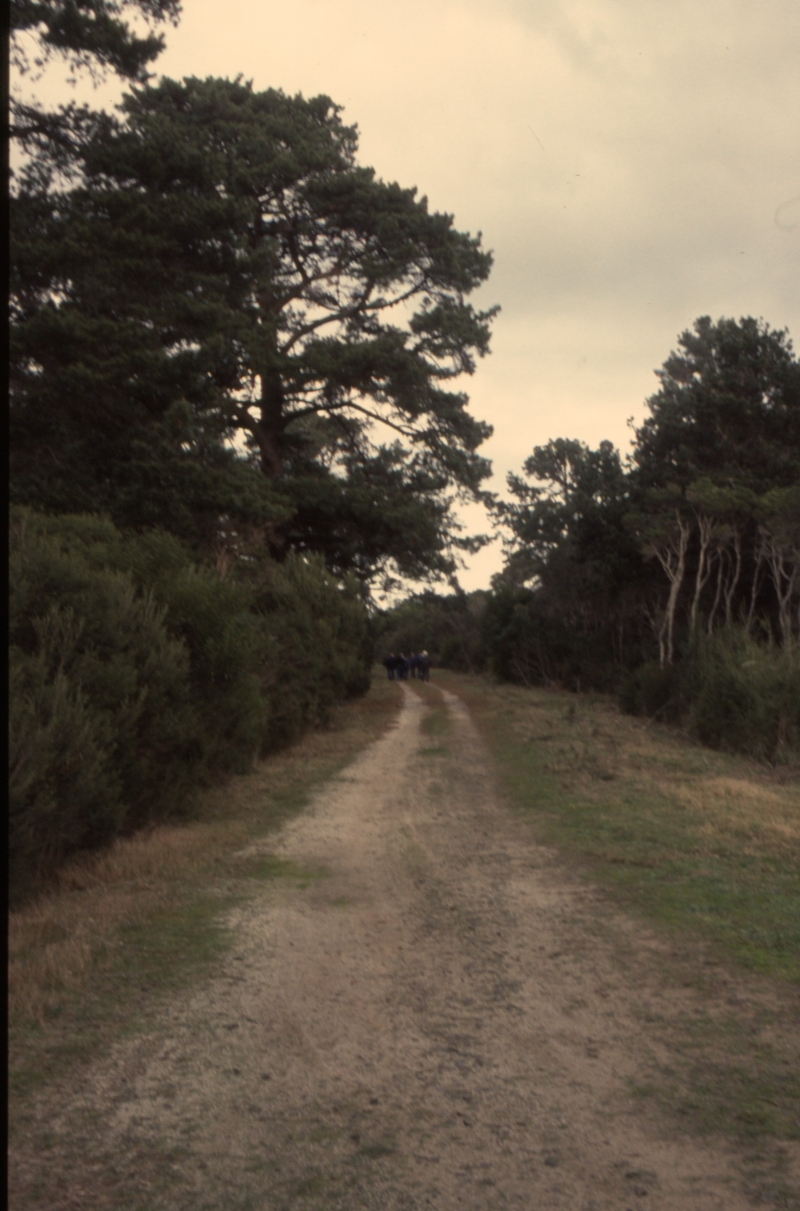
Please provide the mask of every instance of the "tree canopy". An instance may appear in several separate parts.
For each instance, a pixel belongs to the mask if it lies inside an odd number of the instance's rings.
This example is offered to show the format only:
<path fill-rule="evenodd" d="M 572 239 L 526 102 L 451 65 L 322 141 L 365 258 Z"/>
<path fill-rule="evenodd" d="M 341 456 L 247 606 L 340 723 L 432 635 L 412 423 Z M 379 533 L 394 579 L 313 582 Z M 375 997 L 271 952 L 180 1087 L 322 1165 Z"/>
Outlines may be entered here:
<path fill-rule="evenodd" d="M 479 496 L 490 465 L 476 453 L 491 428 L 472 417 L 456 381 L 487 352 L 493 308 L 477 311 L 466 297 L 490 275 L 491 258 L 476 237 L 456 231 L 450 215 L 431 213 L 415 190 L 384 182 L 356 162 L 357 133 L 327 96 L 307 100 L 233 81 L 187 79 L 140 87 L 125 98 L 118 120 L 103 116 L 87 125 L 79 142 L 80 184 L 63 191 L 26 189 L 15 202 L 13 417 L 18 480 L 29 503 L 66 498 L 77 483 L 85 500 L 113 510 L 137 495 L 133 448 L 152 430 L 170 464 L 236 476 L 257 467 L 263 483 L 247 490 L 263 502 L 254 515 L 277 553 L 292 545 L 324 549 L 331 566 L 373 575 L 390 560 L 405 575 L 451 572 L 455 548 L 476 543 L 461 537 L 451 511 L 453 494 Z M 246 443 L 250 466 L 229 452 L 236 435 Z M 135 511 L 118 522 L 139 524 Z"/>
<path fill-rule="evenodd" d="M 181 9 L 177 0 L 10 0 L 10 26 L 12 37 L 12 58 L 18 70 L 24 72 L 41 67 L 53 53 L 66 57 L 74 69 L 84 67 L 95 73 L 110 69 L 124 78 L 140 81 L 147 79 L 147 66 L 164 48 L 164 37 L 151 32 L 141 38 L 129 24 L 129 18 L 139 16 L 150 26 L 176 19 Z M 21 40 L 21 34 L 32 34 L 38 46 L 32 63 Z"/>
<path fill-rule="evenodd" d="M 72 103 L 47 111 L 32 97 L 24 99 L 21 92 L 22 81 L 36 81 L 53 58 L 65 61 L 71 73 L 88 72 L 96 82 L 112 71 L 124 80 L 144 83 L 149 77 L 148 66 L 164 49 L 164 36 L 155 30 L 166 22 L 176 24 L 181 10 L 178 0 L 11 0 L 9 10 L 10 42 L 10 65 L 15 77 L 10 99 L 10 135 L 26 156 L 21 181 L 46 186 L 56 170 L 63 177 L 77 172 L 76 153 L 81 140 L 97 116 L 89 106 Z M 136 24 L 145 28 L 137 31 Z"/>
<path fill-rule="evenodd" d="M 752 318 L 712 320 L 704 315 L 678 337 L 678 350 L 671 353 L 657 374 L 661 388 L 647 401 L 650 414 L 636 434 L 634 457 L 641 485 L 662 485 L 672 482 L 684 488 L 703 475 L 720 485 L 737 486 L 759 493 L 800 480 L 800 367 L 787 332 L 773 330 L 766 322 Z"/>
<path fill-rule="evenodd" d="M 612 530 L 622 532 L 622 521 L 629 504 L 630 489 L 619 454 L 611 442 L 603 441 L 596 451 L 577 440 L 557 438 L 534 450 L 523 465 L 525 478 L 510 473 L 508 485 L 514 501 L 498 506 L 499 514 L 511 532 L 507 541 L 510 577 L 523 582 L 544 574 L 556 550 L 566 546 L 606 565 L 617 551 L 609 549 L 609 536 Z"/>

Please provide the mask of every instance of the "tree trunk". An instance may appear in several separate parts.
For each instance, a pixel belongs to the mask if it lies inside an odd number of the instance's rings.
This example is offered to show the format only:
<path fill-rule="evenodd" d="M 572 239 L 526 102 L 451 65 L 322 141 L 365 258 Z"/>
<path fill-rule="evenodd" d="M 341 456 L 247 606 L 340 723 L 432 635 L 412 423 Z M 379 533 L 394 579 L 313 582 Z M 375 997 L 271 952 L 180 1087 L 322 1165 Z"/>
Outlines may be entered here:
<path fill-rule="evenodd" d="M 698 527 L 700 544 L 697 569 L 695 580 L 695 587 L 690 616 L 690 629 L 693 636 L 696 629 L 699 610 L 700 597 L 711 572 L 711 563 L 708 553 L 714 530 L 713 520 L 709 517 L 700 514 L 698 518 Z"/>
<path fill-rule="evenodd" d="M 750 602 L 746 624 L 746 628 L 749 634 L 751 628 L 759 586 L 761 569 L 766 556 L 766 539 L 763 531 L 759 531 L 758 545 L 754 554 L 754 568 L 751 586 Z"/>
<path fill-rule="evenodd" d="M 716 613 L 722 594 L 726 563 L 728 558 L 726 541 L 720 541 L 717 547 L 716 555 L 718 567 L 717 572 L 715 595 L 708 618 L 707 627 L 707 632 L 710 637 L 713 633 L 713 626 Z"/>
<path fill-rule="evenodd" d="M 674 625 L 678 599 L 685 575 L 686 554 L 692 526 L 676 514 L 678 530 L 676 534 L 670 535 L 661 545 L 653 544 L 652 549 L 670 581 L 670 590 L 664 618 L 659 636 L 660 662 L 662 667 L 673 663 L 674 651 Z"/>
<path fill-rule="evenodd" d="M 776 537 L 765 532 L 765 552 L 775 588 L 779 607 L 779 620 L 784 647 L 787 652 L 791 650 L 793 639 L 791 604 L 800 567 L 800 551 L 782 542 Z"/>
<path fill-rule="evenodd" d="M 274 371 L 266 371 L 261 374 L 262 389 L 260 406 L 261 418 L 253 427 L 253 435 L 259 449 L 260 467 L 263 474 L 270 479 L 279 478 L 283 471 L 283 441 L 286 424 L 284 413 L 284 399 L 283 386 L 280 374 Z"/>
<path fill-rule="evenodd" d="M 725 586 L 725 603 L 726 623 L 729 627 L 732 622 L 732 605 L 735 592 L 738 585 L 742 566 L 742 537 L 735 525 L 733 529 L 734 564 L 730 579 Z"/>

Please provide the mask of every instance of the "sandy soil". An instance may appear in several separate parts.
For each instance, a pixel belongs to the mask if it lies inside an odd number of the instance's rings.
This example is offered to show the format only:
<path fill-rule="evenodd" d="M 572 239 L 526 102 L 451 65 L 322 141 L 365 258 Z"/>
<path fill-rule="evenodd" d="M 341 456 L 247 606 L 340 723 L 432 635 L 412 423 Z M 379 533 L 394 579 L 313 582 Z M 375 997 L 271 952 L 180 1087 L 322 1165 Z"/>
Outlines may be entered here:
<path fill-rule="evenodd" d="M 648 1003 L 667 995 L 659 979 L 660 941 L 614 912 L 600 893 L 571 875 L 554 853 L 537 845 L 499 796 L 480 740 L 461 702 L 446 694 L 453 725 L 444 740 L 419 731 L 427 707 L 408 688 L 398 724 L 319 794 L 310 810 L 262 848 L 324 877 L 276 879 L 228 920 L 237 941 L 214 979 L 166 1009 L 158 1033 L 119 1043 L 51 1118 L 55 1135 L 92 1121 L 84 1159 L 96 1176 L 91 1194 L 64 1190 L 64 1207 L 229 1208 L 463 1209 L 725 1211 L 748 1207 L 730 1147 L 682 1139 L 631 1091 L 649 1069 L 654 1045 L 645 1022 Z M 114 1185 L 102 1188 L 113 1157 Z"/>

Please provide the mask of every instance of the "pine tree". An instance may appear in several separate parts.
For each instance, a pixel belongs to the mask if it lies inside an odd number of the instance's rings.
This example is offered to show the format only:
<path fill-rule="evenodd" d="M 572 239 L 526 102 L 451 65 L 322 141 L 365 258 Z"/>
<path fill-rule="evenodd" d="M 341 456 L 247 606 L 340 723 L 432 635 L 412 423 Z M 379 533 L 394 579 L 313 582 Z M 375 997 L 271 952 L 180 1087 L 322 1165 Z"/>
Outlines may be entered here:
<path fill-rule="evenodd" d="M 261 481 L 271 545 L 278 555 L 292 545 L 324 549 L 332 567 L 373 574 L 389 560 L 409 575 L 452 570 L 454 548 L 465 545 L 451 514 L 451 494 L 478 496 L 490 466 L 476 450 L 492 430 L 469 414 L 465 395 L 450 385 L 487 352 L 493 309 L 477 312 L 465 297 L 488 277 L 492 260 L 475 237 L 455 231 L 451 216 L 431 212 L 414 190 L 382 182 L 356 162 L 357 136 L 328 98 L 290 98 L 278 91 L 257 92 L 240 81 L 209 79 L 139 88 L 125 99 L 123 121 L 95 121 L 81 146 L 81 185 L 43 198 L 23 195 L 16 204 L 14 415 L 18 476 L 27 497 L 75 482 L 113 509 L 115 499 L 130 498 L 134 444 L 156 431 L 163 446 L 178 414 L 185 426 L 171 450 L 212 471 L 215 459 L 246 480 L 246 465 L 224 453 L 227 442 L 242 434 Z"/>

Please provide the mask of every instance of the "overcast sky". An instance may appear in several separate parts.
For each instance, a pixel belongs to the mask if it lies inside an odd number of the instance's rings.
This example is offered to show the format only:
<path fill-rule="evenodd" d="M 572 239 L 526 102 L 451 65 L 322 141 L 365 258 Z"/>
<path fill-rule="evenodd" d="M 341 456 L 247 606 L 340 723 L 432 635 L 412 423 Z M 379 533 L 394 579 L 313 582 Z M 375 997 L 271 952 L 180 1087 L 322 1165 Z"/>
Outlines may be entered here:
<path fill-rule="evenodd" d="M 360 159 L 386 180 L 417 186 L 433 208 L 453 213 L 458 229 L 479 232 L 495 257 L 494 272 L 475 300 L 482 306 L 501 303 L 490 355 L 467 385 L 473 412 L 496 429 L 483 451 L 494 462 L 496 491 L 536 445 L 561 435 L 596 444 L 605 437 L 628 449 L 628 417 L 643 418 L 645 398 L 657 387 L 653 374 L 697 315 L 758 316 L 800 338 L 800 4 L 795 0 L 462 0 L 224 0 L 184 0 L 183 16 L 154 67 L 166 76 L 236 76 L 305 96 L 327 93 L 360 129 Z M 483 587 L 502 561 L 496 547 L 480 554 L 460 579 L 467 589 Z"/>

